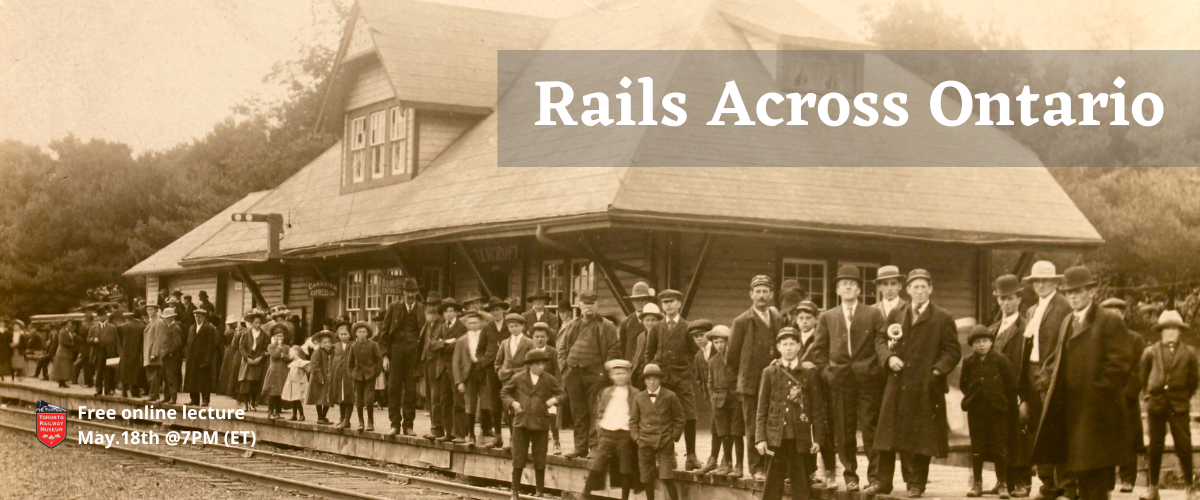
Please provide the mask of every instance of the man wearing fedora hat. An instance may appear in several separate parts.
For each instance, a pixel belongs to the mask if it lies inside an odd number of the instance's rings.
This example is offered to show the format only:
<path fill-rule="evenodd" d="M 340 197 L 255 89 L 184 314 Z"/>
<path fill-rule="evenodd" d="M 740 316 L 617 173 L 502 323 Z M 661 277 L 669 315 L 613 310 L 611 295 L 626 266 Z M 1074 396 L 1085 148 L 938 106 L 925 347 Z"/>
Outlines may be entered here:
<path fill-rule="evenodd" d="M 1023 333 L 1026 329 L 1026 320 L 1020 313 L 1021 293 L 1024 289 L 1018 277 L 1009 273 L 995 279 L 993 294 L 1000 308 L 1001 319 L 988 327 L 995 340 L 993 351 L 1006 356 L 1017 382 L 1015 396 L 1009 403 L 1006 438 L 1007 477 L 1012 496 L 1020 498 L 1028 496 L 1032 478 L 1032 469 L 1029 460 L 1038 416 L 1041 409 L 1040 397 L 1035 388 L 1037 372 L 1037 366 L 1029 361 L 1034 339 L 1024 337 Z"/>
<path fill-rule="evenodd" d="M 524 313 L 525 323 L 531 327 L 535 324 L 540 322 L 548 325 L 551 329 L 550 344 L 554 345 L 554 339 L 561 327 L 559 319 L 555 313 L 546 308 L 552 297 L 546 292 L 539 288 L 525 299 L 530 306 L 529 310 Z"/>
<path fill-rule="evenodd" d="M 165 309 L 161 315 L 166 322 L 165 337 L 162 346 L 162 354 L 163 372 L 165 380 L 164 403 L 169 404 L 176 404 L 176 397 L 181 386 L 184 342 L 184 338 L 181 326 L 177 320 L 179 307 L 170 307 Z"/>
<path fill-rule="evenodd" d="M 489 446 L 493 448 L 504 448 L 502 430 L 504 417 L 506 413 L 500 394 L 503 384 L 498 375 L 494 361 L 483 367 L 486 380 L 486 397 L 489 402 L 488 410 L 483 419 L 485 441 L 483 446 Z M 488 310 L 492 317 L 492 321 L 484 331 L 487 335 L 486 340 L 490 349 L 498 350 L 501 342 L 509 337 L 510 333 L 505 320 L 511 305 L 507 300 L 494 296 L 488 300 Z"/>
<path fill-rule="evenodd" d="M 923 269 L 914 269 L 907 275 L 906 288 L 912 302 L 908 306 L 892 311 L 887 321 L 888 326 L 874 338 L 877 354 L 889 371 L 880 409 L 878 431 L 874 445 L 876 450 L 899 453 L 903 477 L 910 498 L 920 497 L 925 491 L 931 457 L 946 457 L 949 449 L 949 428 L 947 419 L 945 395 L 949 389 L 946 377 L 955 369 L 962 357 L 955 320 L 950 313 L 930 301 L 933 290 L 931 273 Z M 901 334 L 899 341 L 889 342 L 887 328 L 898 324 Z M 892 480 L 889 474 L 883 481 Z"/>
<path fill-rule="evenodd" d="M 152 302 L 147 304 L 145 308 L 149 321 L 143 332 L 143 362 L 148 384 L 148 402 L 157 402 L 163 387 L 163 348 L 167 338 L 167 322 L 159 315 L 160 304 Z"/>
<path fill-rule="evenodd" d="M 763 371 L 775 357 L 775 335 L 784 325 L 784 319 L 773 309 L 774 297 L 772 279 L 765 275 L 758 275 L 751 278 L 749 298 L 753 301 L 751 307 L 733 320 L 726 358 L 728 370 L 737 376 L 735 392 L 741 398 L 749 469 L 755 480 L 761 482 L 766 480 L 766 467 L 754 443 L 759 384 Z"/>
<path fill-rule="evenodd" d="M 1140 497 L 1145 500 L 1159 500 L 1158 486 L 1166 431 L 1170 428 L 1176 453 L 1188 492 L 1192 492 L 1193 465 L 1192 440 L 1190 429 L 1190 402 L 1200 383 L 1200 363 L 1194 348 L 1179 341 L 1181 333 L 1189 328 L 1177 311 L 1165 310 L 1161 315 L 1154 329 L 1160 332 L 1161 340 L 1145 349 L 1140 358 L 1141 387 L 1145 391 L 1147 402 L 1147 414 L 1150 433 L 1148 491 Z"/>
<path fill-rule="evenodd" d="M 1144 337 L 1139 333 L 1127 328 L 1126 337 L 1130 358 L 1134 362 L 1130 363 L 1131 369 L 1124 388 L 1125 403 L 1129 420 L 1129 436 L 1131 440 L 1130 445 L 1134 451 L 1129 462 L 1119 465 L 1119 477 L 1121 484 L 1121 491 L 1126 493 L 1132 492 L 1137 478 L 1137 454 L 1145 452 L 1144 437 L 1139 397 L 1142 382 L 1140 374 L 1140 367 L 1138 362 L 1146 348 Z M 1120 298 L 1112 297 L 1101 302 L 1101 307 L 1112 312 L 1124 320 L 1128 303 Z"/>
<path fill-rule="evenodd" d="M 618 324 L 618 335 L 622 346 L 623 358 L 634 362 L 639 337 L 643 335 L 646 329 L 636 314 L 631 314 Z M 631 294 L 627 298 L 634 304 L 634 311 L 641 312 L 647 304 L 655 300 L 656 296 L 654 291 L 646 282 L 638 281 L 632 288 Z"/>
<path fill-rule="evenodd" d="M 1026 310 L 1024 318 L 1026 325 L 1022 336 L 1032 342 L 1029 354 L 1029 365 L 1035 379 L 1039 376 L 1045 360 L 1054 349 L 1058 341 L 1060 328 L 1065 318 L 1070 315 L 1071 307 L 1058 291 L 1063 276 L 1056 273 L 1055 263 L 1048 261 L 1037 261 L 1032 265 L 1030 274 L 1022 280 L 1031 287 L 1038 297 L 1038 303 Z M 1055 467 L 1049 464 L 1042 464 L 1037 467 L 1038 476 L 1042 483 L 1039 493 L 1040 500 L 1053 500 L 1064 493 L 1069 478 L 1067 474 L 1058 472 Z M 1031 404 L 1028 409 L 1032 420 L 1031 425 L 1035 425 L 1041 409 L 1040 393 L 1036 405 Z"/>
<path fill-rule="evenodd" d="M 424 305 L 418 301 L 419 285 L 415 278 L 404 278 L 401 298 L 387 305 L 381 328 L 379 343 L 386 356 L 384 366 L 388 373 L 387 400 L 389 418 L 391 425 L 387 435 L 403 434 L 410 436 L 414 435 L 413 429 L 416 413 L 416 382 L 419 377 L 419 365 L 415 361 L 421 351 L 421 332 L 425 325 Z"/>
<path fill-rule="evenodd" d="M 429 341 L 426 346 L 427 362 L 430 368 L 427 374 L 427 382 L 430 386 L 431 432 L 423 437 L 430 440 L 449 441 L 453 439 L 453 430 L 455 421 L 454 406 L 455 392 L 451 372 L 455 347 L 458 338 L 466 334 L 466 328 L 458 318 L 462 306 L 452 297 L 446 297 L 437 306 L 437 311 L 442 318 L 429 334 Z"/>
<path fill-rule="evenodd" d="M 1073 310 L 1060 328 L 1057 346 L 1044 361 L 1039 378 L 1039 389 L 1045 392 L 1044 406 L 1033 450 L 1033 462 L 1062 466 L 1059 470 L 1074 477 L 1080 500 L 1105 500 L 1114 482 L 1114 467 L 1127 462 L 1132 451 L 1128 446 L 1112 446 L 1112 443 L 1129 443 L 1127 419 L 1123 393 L 1130 362 L 1123 321 L 1118 316 L 1093 304 L 1097 283 L 1088 267 L 1076 266 L 1064 272 L 1062 291 Z"/>
<path fill-rule="evenodd" d="M 885 318 L 894 310 L 906 306 L 907 302 L 900 296 L 900 292 L 903 287 L 903 283 L 905 276 L 901 274 L 898 267 L 893 265 L 888 265 L 878 268 L 877 275 L 875 281 L 876 288 L 882 297 L 873 307 L 880 311 L 881 315 Z"/>
<path fill-rule="evenodd" d="M 566 325 L 559 337 L 558 364 L 562 371 L 573 420 L 575 450 L 568 454 L 567 458 L 580 458 L 588 456 L 589 450 L 596 449 L 599 437 L 593 426 L 594 406 L 605 383 L 604 362 L 621 357 L 620 346 L 615 325 L 598 314 L 598 295 L 593 291 L 583 291 L 579 293 L 578 306 L 582 315 Z"/>
<path fill-rule="evenodd" d="M 837 453 L 841 460 L 847 492 L 858 491 L 857 460 L 857 432 L 861 431 L 865 450 L 868 456 L 868 492 L 886 494 L 891 492 L 895 459 L 888 449 L 876 449 L 876 432 L 884 381 L 884 375 L 876 355 L 876 338 L 884 335 L 884 319 L 879 310 L 863 303 L 860 299 L 862 274 L 857 266 L 843 265 L 838 270 L 835 285 L 840 304 L 820 314 L 817 320 L 816 338 L 810 359 L 821 371 L 823 377 L 829 385 L 832 398 L 831 413 Z"/>

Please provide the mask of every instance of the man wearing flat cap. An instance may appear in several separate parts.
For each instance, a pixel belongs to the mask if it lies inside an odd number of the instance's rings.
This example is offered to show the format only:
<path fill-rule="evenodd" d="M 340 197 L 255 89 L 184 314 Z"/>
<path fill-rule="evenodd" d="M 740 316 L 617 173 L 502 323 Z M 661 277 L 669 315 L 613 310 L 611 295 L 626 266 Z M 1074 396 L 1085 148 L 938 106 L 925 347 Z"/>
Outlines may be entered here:
<path fill-rule="evenodd" d="M 1043 364 L 1039 378 L 1039 389 L 1045 392 L 1044 406 L 1033 450 L 1034 463 L 1062 466 L 1059 470 L 1072 476 L 1076 480 L 1079 500 L 1105 500 L 1113 486 L 1115 466 L 1129 461 L 1132 450 L 1129 446 L 1113 446 L 1112 443 L 1130 443 L 1127 412 L 1123 393 L 1131 363 L 1124 323 L 1120 317 L 1093 303 L 1097 283 L 1088 267 L 1071 267 L 1064 273 L 1062 291 L 1073 310 L 1060 327 L 1058 343 Z"/>
<path fill-rule="evenodd" d="M 581 316 L 568 323 L 559 336 L 558 354 L 573 420 L 575 450 L 568 454 L 567 458 L 582 458 L 588 456 L 589 451 L 597 448 L 599 438 L 594 425 L 595 405 L 605 384 L 604 363 L 612 359 L 619 359 L 622 355 L 615 325 L 598 314 L 598 295 L 593 291 L 581 291 L 577 302 Z"/>
<path fill-rule="evenodd" d="M 857 430 L 862 432 L 864 447 L 869 458 L 867 474 L 869 482 L 867 493 L 886 494 L 891 492 L 895 460 L 888 450 L 876 448 L 876 431 L 885 376 L 876 355 L 876 338 L 884 335 L 884 319 L 880 311 L 860 301 L 861 285 L 861 272 L 857 266 L 845 265 L 839 268 L 835 283 L 840 304 L 820 314 L 817 319 L 816 339 L 810 359 L 818 368 L 829 385 L 832 398 L 831 412 L 837 453 L 842 463 L 846 489 L 851 492 L 859 490 L 857 471 Z"/>
<path fill-rule="evenodd" d="M 422 351 L 421 335 L 425 322 L 425 306 L 418 301 L 419 285 L 415 278 L 404 278 L 401 297 L 387 306 L 382 324 L 379 344 L 386 356 L 384 365 L 387 371 L 388 412 L 391 425 L 387 435 L 395 435 L 401 433 L 409 436 L 414 435 L 413 429 L 416 413 L 416 382 L 419 377 L 417 358 Z"/>
<path fill-rule="evenodd" d="M 1127 322 L 1126 336 L 1131 369 L 1125 385 L 1124 392 L 1131 440 L 1130 445 L 1135 452 L 1128 462 L 1120 465 L 1119 470 L 1120 487 L 1122 492 L 1132 492 L 1137 479 L 1137 466 L 1136 455 L 1146 451 L 1143 439 L 1144 436 L 1139 399 L 1142 381 L 1140 372 L 1139 361 L 1146 347 L 1145 339 L 1141 334 L 1128 328 Z M 1128 303 L 1122 299 L 1113 297 L 1102 301 L 1100 306 L 1105 309 L 1124 319 Z"/>
<path fill-rule="evenodd" d="M 749 296 L 752 301 L 752 307 L 734 319 L 726 357 L 727 369 L 737 377 L 736 392 L 742 399 L 742 408 L 745 425 L 745 436 L 749 470 L 756 481 L 761 482 L 766 480 L 766 465 L 755 448 L 756 414 L 758 406 L 758 390 L 763 371 L 776 356 L 775 339 L 777 333 L 784 325 L 784 320 L 773 310 L 774 296 L 772 279 L 765 275 L 757 275 L 751 279 Z"/>
<path fill-rule="evenodd" d="M 685 419 L 684 436 L 687 453 L 684 470 L 689 471 L 703 467 L 697 457 L 695 448 L 696 420 L 695 380 L 696 376 L 695 357 L 699 347 L 689 333 L 690 322 L 681 316 L 683 294 L 675 290 L 668 289 L 659 293 L 658 298 L 664 314 L 664 322 L 647 332 L 647 359 L 664 370 L 663 386 L 676 394 L 682 404 Z"/>
<path fill-rule="evenodd" d="M 947 419 L 945 395 L 948 391 L 947 377 L 961 361 L 962 353 L 953 316 L 943 308 L 931 303 L 930 296 L 933 290 L 931 273 L 923 269 L 914 269 L 907 275 L 906 288 L 912 302 L 907 306 L 892 311 L 887 321 L 887 329 L 874 339 L 877 356 L 889 370 L 880 411 L 878 431 L 874 445 L 876 450 L 899 453 L 903 477 L 910 498 L 919 498 L 925 491 L 931 457 L 947 457 L 949 447 L 949 428 Z M 891 339 L 891 332 L 898 329 L 899 339 Z"/>
<path fill-rule="evenodd" d="M 1019 498 L 1028 496 L 1031 485 L 1032 469 L 1029 460 L 1038 418 L 1042 407 L 1040 397 L 1035 388 L 1038 370 L 1036 365 L 1029 362 L 1034 339 L 1023 337 L 1027 322 L 1020 313 L 1021 293 L 1024 289 L 1017 276 L 1011 274 L 998 277 L 995 281 L 993 294 L 1000 308 L 1001 319 L 989 327 L 989 332 L 996 338 L 992 350 L 1003 355 L 1008 362 L 1017 382 L 1015 398 L 1010 402 L 1006 439 L 1006 456 L 1008 464 L 1007 480 L 1013 496 Z"/>

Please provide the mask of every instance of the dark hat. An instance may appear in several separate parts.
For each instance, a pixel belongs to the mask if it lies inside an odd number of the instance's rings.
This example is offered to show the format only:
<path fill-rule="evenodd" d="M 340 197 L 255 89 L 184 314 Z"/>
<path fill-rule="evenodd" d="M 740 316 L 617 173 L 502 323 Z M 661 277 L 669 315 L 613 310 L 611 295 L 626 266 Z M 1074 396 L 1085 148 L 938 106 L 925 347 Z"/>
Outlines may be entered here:
<path fill-rule="evenodd" d="M 994 282 L 994 288 L 993 295 L 999 297 L 1007 296 L 1019 293 L 1025 289 L 1021 286 L 1019 278 L 1017 276 L 1010 274 L 999 276 Z"/>
<path fill-rule="evenodd" d="M 530 336 L 534 332 L 540 330 L 547 332 L 548 336 L 553 334 L 553 330 L 547 323 L 543 322 L 535 322 L 530 329 Z"/>
<path fill-rule="evenodd" d="M 658 297 L 660 301 L 669 299 L 678 300 L 682 300 L 684 296 L 681 292 L 673 289 L 666 289 L 658 293 Z"/>
<path fill-rule="evenodd" d="M 972 328 L 968 337 L 968 344 L 973 344 L 977 338 L 988 338 L 994 340 L 996 335 L 991 331 L 989 327 L 982 325 L 974 325 Z"/>
<path fill-rule="evenodd" d="M 316 333 L 310 338 L 314 344 L 319 344 L 322 338 L 328 338 L 332 341 L 334 341 L 334 333 L 328 330 L 323 330 Z"/>
<path fill-rule="evenodd" d="M 368 332 L 368 338 L 374 333 L 374 330 L 370 323 L 363 321 L 359 321 L 354 323 L 350 330 L 352 335 L 357 335 L 357 331 L 361 328 L 366 328 Z M 274 328 L 271 329 L 274 331 Z"/>
<path fill-rule="evenodd" d="M 479 312 L 475 311 L 468 311 L 459 318 L 465 321 L 465 320 L 469 318 L 474 318 L 482 320 L 482 316 Z"/>
<path fill-rule="evenodd" d="M 908 273 L 906 281 L 906 285 L 917 279 L 923 279 L 927 281 L 931 286 L 932 282 L 932 276 L 927 270 L 918 268 L 911 271 Z"/>
<path fill-rule="evenodd" d="M 802 295 L 795 289 L 789 289 L 783 291 L 780 296 L 781 305 L 780 309 L 780 313 L 785 315 L 796 309 L 800 305 L 803 300 Z"/>
<path fill-rule="evenodd" d="M 780 293 L 784 292 L 788 290 L 800 290 L 801 287 L 797 279 L 788 279 L 783 281 L 780 288 Z"/>
<path fill-rule="evenodd" d="M 530 364 L 536 362 L 549 362 L 549 357 L 544 349 L 534 349 L 527 352 L 524 359 L 524 364 Z"/>
<path fill-rule="evenodd" d="M 1064 273 L 1064 281 L 1061 290 L 1068 291 L 1085 287 L 1093 286 L 1097 283 L 1088 267 L 1084 266 L 1075 266 L 1067 269 Z"/>
<path fill-rule="evenodd" d="M 643 379 L 649 377 L 657 377 L 661 379 L 663 377 L 663 373 L 660 367 L 657 364 L 651 363 L 645 366 L 643 370 Z"/>
<path fill-rule="evenodd" d="M 469 304 L 473 302 L 482 301 L 484 300 L 483 296 L 477 291 L 471 291 L 464 300 L 463 305 Z"/>
<path fill-rule="evenodd" d="M 437 311 L 439 315 L 444 313 L 448 308 L 454 308 L 457 312 L 461 312 L 463 306 L 457 302 L 453 297 L 447 297 L 441 301 L 437 308 Z"/>
<path fill-rule="evenodd" d="M 333 331 L 335 332 L 344 326 L 349 330 L 352 335 L 353 331 L 353 326 L 351 322 L 347 320 L 343 319 L 335 322 L 333 326 Z"/>
<path fill-rule="evenodd" d="M 278 323 L 271 327 L 270 332 L 270 336 L 281 335 L 287 336 L 289 332 L 288 328 L 282 323 Z"/>
<path fill-rule="evenodd" d="M 773 288 L 773 280 L 769 276 L 765 275 L 756 275 L 751 279 L 750 288 L 752 289 L 759 286 L 765 286 L 769 288 Z"/>
<path fill-rule="evenodd" d="M 704 334 L 710 331 L 714 328 L 713 322 L 707 319 L 697 319 L 689 323 L 688 330 L 688 334 L 693 337 Z"/>
<path fill-rule="evenodd" d="M 508 309 L 510 307 L 510 303 L 498 297 L 490 297 L 488 304 L 488 309 L 490 310 L 499 307 L 504 309 Z"/>
<path fill-rule="evenodd" d="M 634 299 L 642 298 L 647 299 L 654 299 L 655 295 L 654 291 L 646 282 L 639 281 L 633 285 L 631 293 L 627 298 Z"/>
<path fill-rule="evenodd" d="M 519 314 L 514 313 L 510 313 L 505 316 L 505 323 L 514 322 L 519 323 L 523 325 L 526 324 L 526 320 L 524 316 Z"/>
<path fill-rule="evenodd" d="M 814 317 L 820 314 L 819 307 L 812 301 L 807 300 L 802 302 L 801 302 L 797 308 L 798 311 L 805 311 L 810 312 Z"/>
<path fill-rule="evenodd" d="M 558 302 L 557 307 L 559 312 L 568 311 L 572 310 L 572 304 L 568 300 L 564 298 Z"/>
<path fill-rule="evenodd" d="M 726 326 L 722 325 L 715 325 L 710 331 L 705 334 L 705 336 L 708 340 L 723 339 L 727 340 L 731 334 L 730 328 Z"/>
<path fill-rule="evenodd" d="M 402 290 L 405 291 L 415 292 L 419 292 L 420 288 L 419 284 L 415 278 L 404 278 Z"/>
<path fill-rule="evenodd" d="M 1125 309 L 1129 304 L 1124 300 L 1119 298 L 1113 297 L 1114 298 L 1109 298 L 1100 303 L 1100 306 L 1104 308 L 1108 308 Z"/>
<path fill-rule="evenodd" d="M 859 267 L 852 265 L 843 265 L 838 268 L 837 275 L 835 279 L 835 284 L 843 280 L 852 280 L 859 284 L 861 277 L 861 273 Z"/>
<path fill-rule="evenodd" d="M 791 337 L 798 342 L 800 340 L 800 336 L 797 330 L 792 327 L 788 326 L 780 329 L 776 336 L 776 343 L 786 337 Z"/>
<path fill-rule="evenodd" d="M 578 298 L 578 302 L 583 303 L 593 303 L 598 301 L 598 296 L 596 292 L 591 290 L 584 290 L 579 293 Z"/>
<path fill-rule="evenodd" d="M 1156 325 L 1153 327 L 1156 331 L 1164 328 L 1171 327 L 1182 329 L 1186 329 L 1190 326 L 1183 321 L 1182 317 L 1178 311 L 1172 310 L 1164 310 L 1161 314 Z"/>
<path fill-rule="evenodd" d="M 273 317 L 281 315 L 286 315 L 290 313 L 289 307 L 285 304 L 280 304 L 270 308 L 269 316 Z"/>
<path fill-rule="evenodd" d="M 172 292 L 172 295 L 176 296 L 180 296 L 182 295 L 182 291 L 180 290 L 176 290 Z"/>
<path fill-rule="evenodd" d="M 544 290 L 538 288 L 530 295 L 525 298 L 530 301 L 537 300 L 543 300 L 548 302 L 551 298 L 549 294 Z"/>
<path fill-rule="evenodd" d="M 207 298 L 208 296 L 207 292 L 204 290 L 202 290 L 198 292 L 198 296 L 201 298 Z"/>
<path fill-rule="evenodd" d="M 887 280 L 896 280 L 900 282 L 904 282 L 905 276 L 901 274 L 898 267 L 894 265 L 887 265 L 879 268 L 877 272 L 877 276 L 874 280 L 875 283 L 880 283 Z"/>
<path fill-rule="evenodd" d="M 440 292 L 434 291 L 430 291 L 427 295 L 424 301 L 426 305 L 431 305 L 435 306 L 441 303 L 442 299 Z"/>

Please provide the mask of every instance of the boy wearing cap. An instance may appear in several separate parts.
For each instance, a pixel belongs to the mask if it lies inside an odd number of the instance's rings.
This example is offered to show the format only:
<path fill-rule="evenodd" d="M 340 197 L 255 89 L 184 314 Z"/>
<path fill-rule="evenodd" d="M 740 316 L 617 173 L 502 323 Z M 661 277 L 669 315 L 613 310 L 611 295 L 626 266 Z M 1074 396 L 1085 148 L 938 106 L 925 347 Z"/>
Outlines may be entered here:
<path fill-rule="evenodd" d="M 1180 335 L 1188 326 L 1177 311 L 1168 310 L 1163 312 L 1154 328 L 1161 334 L 1161 340 L 1146 348 L 1141 356 L 1140 367 L 1142 386 L 1147 404 L 1148 425 L 1150 434 L 1149 457 L 1148 490 L 1140 498 L 1147 500 L 1155 500 L 1159 498 L 1158 486 L 1166 431 L 1169 426 L 1185 483 L 1190 494 L 1193 488 L 1193 463 L 1190 427 L 1190 401 L 1200 383 L 1200 366 L 1197 361 L 1195 349 L 1179 341 Z"/>
<path fill-rule="evenodd" d="M 639 314 L 630 314 L 618 326 L 618 333 L 624 355 L 623 358 L 635 362 L 639 343 L 644 344 L 645 327 L 639 318 Z M 634 306 L 634 311 L 640 313 L 646 305 L 654 301 L 656 297 L 654 290 L 647 283 L 639 281 L 631 288 L 631 295 L 627 296 Z"/>
<path fill-rule="evenodd" d="M 1009 363 L 1012 374 L 1016 381 L 1015 392 L 1009 399 L 1006 456 L 1008 466 L 1007 483 L 1014 498 L 1028 497 L 1031 485 L 1032 471 L 1029 459 L 1040 409 L 1040 398 L 1035 389 L 1037 368 L 1029 359 L 1033 344 L 1032 338 L 1025 338 L 1026 322 L 1020 311 L 1022 286 L 1017 276 L 1009 274 L 998 277 L 995 281 L 993 294 L 1000 308 L 1001 319 L 989 327 L 989 331 L 996 337 L 992 350 L 1005 356 Z M 998 489 L 983 491 L 988 494 L 998 493 Z"/>
<path fill-rule="evenodd" d="M 546 353 L 549 359 L 546 371 L 561 382 L 561 372 L 557 364 L 558 357 L 557 350 L 549 342 L 552 337 L 552 327 L 545 323 L 537 322 L 532 325 L 530 331 L 530 337 L 532 341 L 532 350 L 540 350 Z M 551 410 L 550 430 L 551 434 L 551 443 L 554 455 L 562 455 L 559 430 L 562 413 L 558 407 Z"/>
<path fill-rule="evenodd" d="M 544 371 L 550 358 L 543 351 L 532 351 L 525 355 L 523 361 L 527 369 L 511 377 L 500 392 L 503 404 L 513 412 L 512 450 L 513 456 L 512 483 L 512 496 L 514 500 L 519 497 L 523 471 L 531 448 L 534 467 L 536 492 L 539 496 L 543 494 L 548 438 L 551 416 L 548 409 L 556 406 L 565 395 L 557 379 Z"/>
<path fill-rule="evenodd" d="M 604 363 L 612 385 L 602 390 L 597 409 L 597 425 L 599 436 L 599 442 L 595 458 L 591 461 L 587 478 L 583 490 L 584 500 L 594 500 L 593 490 L 603 487 L 605 472 L 611 472 L 612 483 L 621 485 L 622 491 L 622 500 L 627 500 L 631 489 L 637 487 L 637 445 L 630 433 L 630 413 L 639 390 L 631 385 L 631 362 L 621 359 L 614 359 Z"/>
<path fill-rule="evenodd" d="M 745 429 L 740 399 L 733 392 L 736 388 L 736 382 L 727 369 L 727 346 L 730 330 L 726 325 L 716 325 L 706 335 L 713 347 L 713 352 L 708 361 L 707 387 L 712 409 L 713 433 L 717 438 L 719 445 L 713 447 L 711 454 L 716 458 L 724 449 L 724 458 L 719 467 L 712 471 L 712 475 L 724 475 L 740 479 L 743 475 L 745 453 L 743 440 Z"/>
<path fill-rule="evenodd" d="M 815 361 L 815 344 L 817 316 L 821 313 L 815 303 L 804 299 L 794 309 L 794 325 L 799 333 L 800 345 L 799 357 L 807 382 L 812 390 L 813 407 L 811 412 L 818 418 L 827 419 L 832 413 L 830 409 L 832 395 L 828 384 L 821 375 Z M 818 442 L 821 457 L 825 472 L 824 481 L 818 474 L 817 454 L 809 454 L 806 458 L 813 485 L 819 487 L 836 488 L 836 443 L 832 432 L 822 432 L 821 436 L 822 440 Z"/>
<path fill-rule="evenodd" d="M 474 429 L 476 410 L 483 409 L 486 416 L 489 409 L 481 407 L 487 398 L 485 366 L 493 366 L 497 349 L 490 346 L 483 331 L 482 318 L 478 312 L 470 311 L 463 315 L 462 321 L 468 331 L 456 341 L 452 361 L 452 373 L 455 385 L 455 404 L 458 421 L 455 431 L 454 443 L 474 445 L 476 441 Z M 485 433 L 491 433 L 490 419 L 485 421 Z"/>
<path fill-rule="evenodd" d="M 967 339 L 974 352 L 963 363 L 960 382 L 963 392 L 961 407 L 967 414 L 971 444 L 973 481 L 967 497 L 978 497 L 982 495 L 982 471 L 985 460 L 994 462 L 997 479 L 996 491 L 1001 499 L 1010 498 L 1007 483 L 1007 436 L 1010 402 L 1015 399 L 1016 379 L 1005 356 L 993 350 L 995 335 L 987 326 L 975 325 Z"/>
<path fill-rule="evenodd" d="M 767 471 L 762 500 L 779 500 L 783 497 L 785 479 L 790 479 L 793 499 L 809 499 L 811 491 L 807 457 L 818 452 L 824 418 L 814 418 L 813 390 L 805 382 L 805 373 L 799 356 L 801 339 L 794 327 L 786 326 L 778 332 L 776 348 L 782 357 L 764 369 L 759 390 L 755 432 L 756 449 L 761 455 L 774 456 Z"/>
<path fill-rule="evenodd" d="M 496 373 L 498 380 L 506 386 L 513 376 L 525 372 L 524 360 L 526 355 L 533 347 L 533 342 L 524 334 L 525 326 L 525 317 L 519 314 L 511 313 L 505 317 L 505 329 L 510 336 L 500 342 L 493 369 Z M 511 414 L 510 405 L 503 404 L 501 412 Z M 512 434 L 510 419 L 510 436 Z"/>
<path fill-rule="evenodd" d="M 646 391 L 638 393 L 634 398 L 630 411 L 629 427 L 631 436 L 638 445 L 638 458 L 641 481 L 647 485 L 646 494 L 648 500 L 654 500 L 654 482 L 656 478 L 662 480 L 671 500 L 678 500 L 679 496 L 672 479 L 675 462 L 674 442 L 682 435 L 685 422 L 684 410 L 677 396 L 671 391 L 662 386 L 663 372 L 656 364 L 648 364 L 643 371 L 643 380 L 646 385 Z"/>

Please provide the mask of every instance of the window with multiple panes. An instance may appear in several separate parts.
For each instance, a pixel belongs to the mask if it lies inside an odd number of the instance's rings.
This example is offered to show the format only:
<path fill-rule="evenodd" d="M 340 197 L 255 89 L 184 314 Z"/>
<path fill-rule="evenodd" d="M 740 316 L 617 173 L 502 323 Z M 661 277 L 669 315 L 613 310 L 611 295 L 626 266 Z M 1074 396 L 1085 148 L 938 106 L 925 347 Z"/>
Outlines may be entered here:
<path fill-rule="evenodd" d="M 782 280 L 795 279 L 803 289 L 808 291 L 810 295 L 810 300 L 823 310 L 827 309 L 826 300 L 826 284 L 828 280 L 828 270 L 826 261 L 810 259 L 790 258 L 784 258 L 782 269 Z"/>
<path fill-rule="evenodd" d="M 365 179 L 367 134 L 366 133 L 366 116 L 352 119 L 350 128 L 351 134 L 350 163 L 354 182 L 360 182 Z"/>
<path fill-rule="evenodd" d="M 378 270 L 366 271 L 365 302 L 365 309 L 368 313 L 364 319 L 368 319 L 381 311 L 382 307 L 382 296 L 381 292 L 382 278 L 382 272 Z"/>
<path fill-rule="evenodd" d="M 347 147 L 346 169 L 343 187 L 350 187 L 351 191 L 371 186 L 376 186 L 409 179 L 415 174 L 414 152 L 410 146 L 415 131 L 410 129 L 415 111 L 393 103 L 382 102 L 347 113 L 346 139 Z"/>
<path fill-rule="evenodd" d="M 577 303 L 578 295 L 583 291 L 595 291 L 595 284 L 594 263 L 588 260 L 572 260 L 571 271 L 571 304 Z"/>
<path fill-rule="evenodd" d="M 878 292 L 874 280 L 876 279 L 878 270 L 881 264 L 866 262 L 839 262 L 838 266 L 851 265 L 858 267 L 860 271 L 860 277 L 862 281 L 862 288 L 860 293 L 860 297 L 864 304 L 872 305 L 876 303 L 878 299 Z"/>
<path fill-rule="evenodd" d="M 385 143 L 387 119 L 385 111 L 379 111 L 370 114 L 370 129 L 369 134 L 371 169 L 371 179 L 383 178 L 386 168 L 386 162 L 388 154 Z"/>
<path fill-rule="evenodd" d="M 550 261 L 543 261 L 541 273 L 541 287 L 550 297 L 549 307 L 556 307 L 564 296 L 565 290 L 565 270 L 563 261 L 559 260 L 554 260 Z"/>
<path fill-rule="evenodd" d="M 393 175 L 411 174 L 407 151 L 407 121 L 404 109 L 398 106 L 389 109 L 389 147 L 391 154 L 391 167 Z"/>
<path fill-rule="evenodd" d="M 363 299 L 363 273 L 360 271 L 354 271 L 346 274 L 346 289 L 345 311 L 351 321 L 358 321 L 362 319 Z"/>

